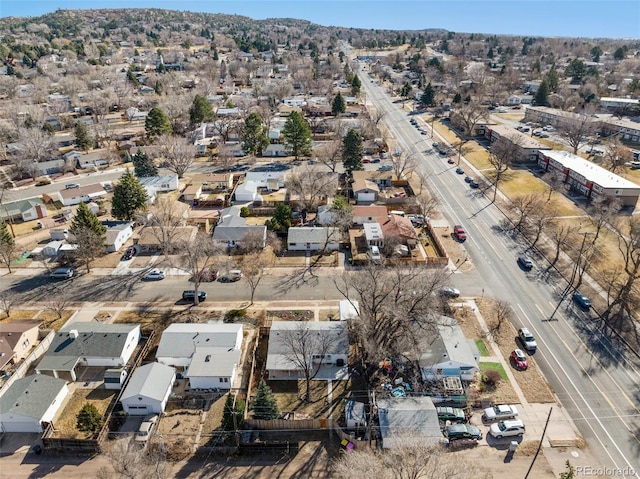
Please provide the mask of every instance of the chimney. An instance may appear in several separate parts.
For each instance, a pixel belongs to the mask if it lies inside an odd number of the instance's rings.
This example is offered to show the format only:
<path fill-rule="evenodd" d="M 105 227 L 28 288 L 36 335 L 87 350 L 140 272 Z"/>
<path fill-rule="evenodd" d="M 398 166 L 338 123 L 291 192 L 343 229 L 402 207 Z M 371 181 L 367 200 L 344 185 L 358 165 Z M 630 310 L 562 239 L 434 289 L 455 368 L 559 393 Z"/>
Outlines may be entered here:
<path fill-rule="evenodd" d="M 74 329 L 69 331 L 68 336 L 73 339 L 77 339 L 78 335 L 78 330 L 77 330 Z"/>

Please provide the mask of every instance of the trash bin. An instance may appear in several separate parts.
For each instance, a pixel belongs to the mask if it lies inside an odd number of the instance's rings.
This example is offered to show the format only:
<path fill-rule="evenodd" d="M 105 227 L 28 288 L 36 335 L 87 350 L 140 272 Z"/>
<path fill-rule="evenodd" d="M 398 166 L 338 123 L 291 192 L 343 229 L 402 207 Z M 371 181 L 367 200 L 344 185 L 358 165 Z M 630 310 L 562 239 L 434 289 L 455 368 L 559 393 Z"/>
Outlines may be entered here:
<path fill-rule="evenodd" d="M 517 441 L 511 441 L 509 447 L 509 452 L 515 452 L 518 446 L 519 445 Z"/>

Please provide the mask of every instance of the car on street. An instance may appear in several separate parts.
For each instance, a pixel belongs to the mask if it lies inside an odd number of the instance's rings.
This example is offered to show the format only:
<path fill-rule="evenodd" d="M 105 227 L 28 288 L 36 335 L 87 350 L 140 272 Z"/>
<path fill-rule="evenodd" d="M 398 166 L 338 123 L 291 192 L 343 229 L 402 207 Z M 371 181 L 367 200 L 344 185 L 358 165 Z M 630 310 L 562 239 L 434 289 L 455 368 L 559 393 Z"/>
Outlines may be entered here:
<path fill-rule="evenodd" d="M 445 287 L 441 289 L 441 295 L 450 298 L 458 298 L 460 295 L 460 290 L 452 287 Z"/>
<path fill-rule="evenodd" d="M 129 247 L 125 252 L 122 257 L 121 259 L 122 261 L 126 261 L 130 260 L 135 256 L 136 252 L 135 248 L 133 247 Z"/>
<path fill-rule="evenodd" d="M 390 165 L 382 165 L 378 167 L 378 171 L 392 171 L 393 167 Z"/>
<path fill-rule="evenodd" d="M 521 420 L 505 420 L 491 425 L 489 431 L 490 435 L 498 439 L 504 437 L 516 436 L 520 436 L 524 434 L 525 430 L 525 426 Z"/>
<path fill-rule="evenodd" d="M 68 183 L 70 184 L 65 184 L 65 189 L 71 189 L 80 188 L 80 185 L 76 183 Z"/>
<path fill-rule="evenodd" d="M 198 275 L 198 278 L 200 282 L 213 282 L 217 280 L 219 275 L 219 273 L 217 270 L 213 270 L 208 268 L 204 268 Z"/>
<path fill-rule="evenodd" d="M 440 148 L 438 151 L 440 155 L 445 156 L 448 154 L 447 150 Z"/>
<path fill-rule="evenodd" d="M 165 273 L 159 270 L 155 269 L 148 272 L 142 276 L 142 279 L 146 281 L 152 281 L 163 280 L 165 277 Z"/>
<path fill-rule="evenodd" d="M 480 188 L 479 187 L 479 182 L 478 184 L 475 180 L 471 180 L 469 183 L 470 187 L 474 189 Z"/>
<path fill-rule="evenodd" d="M 436 407 L 437 414 L 440 421 L 454 423 L 466 423 L 466 416 L 464 410 L 460 408 L 441 406 Z"/>
<path fill-rule="evenodd" d="M 371 158 L 369 157 L 365 157 L 362 159 L 362 163 L 364 164 L 371 163 Z"/>
<path fill-rule="evenodd" d="M 372 163 L 380 163 L 381 161 L 381 159 L 379 158 L 373 158 L 372 161 Z"/>
<path fill-rule="evenodd" d="M 521 370 L 526 370 L 528 367 L 528 361 L 526 356 L 524 352 L 520 349 L 516 349 L 511 353 L 510 357 L 516 369 Z"/>
<path fill-rule="evenodd" d="M 240 280 L 242 276 L 242 271 L 237 269 L 233 269 L 226 272 L 222 275 L 219 277 L 220 281 L 224 283 L 235 282 Z"/>
<path fill-rule="evenodd" d="M 48 276 L 52 279 L 68 279 L 74 276 L 75 272 L 74 268 L 65 267 L 63 268 L 59 268 L 53 271 Z"/>
<path fill-rule="evenodd" d="M 452 236 L 460 242 L 464 242 L 467 238 L 467 235 L 464 229 L 461 225 L 455 225 L 453 229 L 453 233 Z"/>
<path fill-rule="evenodd" d="M 456 168 L 456 173 L 460 175 L 463 175 L 465 173 L 463 168 L 459 167 Z"/>
<path fill-rule="evenodd" d="M 495 405 L 495 406 L 487 408 L 484 411 L 482 418 L 483 421 L 488 422 L 499 420 L 511 419 L 518 416 L 518 411 L 515 405 Z"/>
<path fill-rule="evenodd" d="M 437 148 L 439 147 L 439 143 L 437 142 L 433 142 L 432 145 L 432 147 Z"/>
<path fill-rule="evenodd" d="M 445 427 L 444 434 L 449 440 L 470 439 L 480 440 L 483 436 L 482 433 L 478 427 L 470 424 L 450 424 Z"/>
<path fill-rule="evenodd" d="M 518 336 L 524 347 L 527 351 L 531 352 L 535 352 L 537 349 L 537 343 L 535 338 L 526 327 L 518 329 Z"/>
<path fill-rule="evenodd" d="M 185 290 L 182 294 L 182 299 L 186 301 L 193 301 L 195 297 L 195 291 L 193 290 Z M 204 291 L 199 290 L 198 293 L 198 301 L 200 302 L 204 301 L 207 297 L 207 293 Z"/>
<path fill-rule="evenodd" d="M 517 262 L 521 267 L 523 269 L 527 271 L 530 271 L 533 267 L 533 263 L 531 259 L 527 256 L 523 255 L 519 255 L 521 256 L 518 256 Z"/>
<path fill-rule="evenodd" d="M 576 291 L 576 292 L 573 293 L 572 297 L 574 302 L 580 307 L 585 310 L 589 310 L 590 309 L 592 305 L 590 299 Z"/>
<path fill-rule="evenodd" d="M 455 164 L 455 160 L 452 158 L 448 158 L 447 162 L 449 163 L 447 164 Z"/>
<path fill-rule="evenodd" d="M 464 181 L 467 183 L 471 183 L 472 180 L 473 182 L 473 178 L 467 175 L 466 177 L 465 175 Z"/>

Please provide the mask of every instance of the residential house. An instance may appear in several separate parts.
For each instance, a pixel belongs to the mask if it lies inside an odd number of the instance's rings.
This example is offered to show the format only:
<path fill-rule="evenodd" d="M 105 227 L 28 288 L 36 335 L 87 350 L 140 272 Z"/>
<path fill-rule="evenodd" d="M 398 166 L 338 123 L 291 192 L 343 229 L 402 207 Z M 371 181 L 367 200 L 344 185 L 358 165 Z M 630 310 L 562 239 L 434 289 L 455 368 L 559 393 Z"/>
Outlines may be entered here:
<path fill-rule="evenodd" d="M 156 355 L 157 360 L 161 363 L 173 366 L 183 371 L 185 377 L 189 379 L 190 387 L 194 389 L 231 389 L 238 376 L 238 366 L 240 362 L 243 336 L 243 328 L 241 324 L 228 324 L 216 322 L 204 323 L 206 324 L 182 323 L 173 323 L 163 332 Z"/>
<path fill-rule="evenodd" d="M 566 151 L 551 150 L 542 152 L 538 164 L 544 171 L 555 172 L 570 189 L 589 199 L 593 199 L 599 196 L 604 196 L 617 199 L 623 206 L 635 206 L 640 195 L 640 186 L 590 161 Z"/>
<path fill-rule="evenodd" d="M 265 225 L 247 225 L 247 219 L 240 216 L 240 212 L 241 208 L 237 206 L 232 206 L 221 211 L 218 221 L 214 226 L 212 239 L 216 242 L 223 244 L 230 248 L 240 246 L 245 238 L 250 234 L 254 240 L 262 237 L 262 249 L 266 246 L 267 229 Z"/>
<path fill-rule="evenodd" d="M 94 151 L 74 157 L 78 168 L 89 168 L 106 165 L 108 164 L 106 157 L 107 152 L 104 150 L 97 150 L 99 151 Z"/>
<path fill-rule="evenodd" d="M 341 236 L 340 229 L 335 227 L 292 227 L 288 228 L 287 247 L 288 251 L 334 251 L 338 249 Z"/>
<path fill-rule="evenodd" d="M 354 179 L 351 185 L 352 191 L 357 204 L 373 203 L 377 200 L 380 192 L 380 189 L 377 183 L 359 176 L 357 178 L 354 174 Z"/>
<path fill-rule="evenodd" d="M 418 235 L 409 218 L 393 214 L 389 214 L 387 219 L 379 223 L 384 237 L 385 239 L 396 238 L 399 243 L 406 244 L 410 246 L 415 246 L 417 243 Z"/>
<path fill-rule="evenodd" d="M 348 374 L 347 365 L 349 350 L 348 326 L 346 322 L 311 322 L 289 321 L 273 321 L 270 329 L 266 367 L 269 380 L 296 380 L 304 377 L 303 371 L 299 367 L 299 362 L 304 361 L 307 366 L 315 375 L 315 380 L 334 380 L 346 378 Z M 300 342 L 299 337 L 304 337 L 305 349 L 309 354 L 305 357 L 296 356 L 297 361 L 292 361 L 292 351 L 291 342 Z"/>
<path fill-rule="evenodd" d="M 100 223 L 107 228 L 105 244 L 106 244 L 106 252 L 115 252 L 119 251 L 123 244 L 133 236 L 133 228 L 135 223 L 131 222 L 113 221 L 104 221 Z"/>
<path fill-rule="evenodd" d="M 300 108 L 307 104 L 304 96 L 295 96 L 297 97 L 292 97 L 284 98 L 282 101 L 283 104 L 289 107 L 298 108 Z"/>
<path fill-rule="evenodd" d="M 503 125 L 488 125 L 484 133 L 486 137 L 492 144 L 500 138 L 507 140 L 517 146 L 517 153 L 513 159 L 517 162 L 534 162 L 538 160 L 540 150 L 550 150 L 551 148 L 533 137 L 529 135 Z"/>
<path fill-rule="evenodd" d="M 251 181 L 246 181 L 246 182 L 239 184 L 236 188 L 234 195 L 236 202 L 252 202 L 257 200 L 259 196 L 258 193 L 258 183 Z"/>
<path fill-rule="evenodd" d="M 129 107 L 125 112 L 126 117 L 130 122 L 139 121 L 145 121 L 145 120 L 149 112 L 143 112 L 138 109 L 134 107 Z M 150 87 L 142 87 L 140 90 L 141 93 L 145 93 L 142 88 L 148 89 Z M 151 88 L 151 92 L 154 92 L 153 88 Z"/>
<path fill-rule="evenodd" d="M 30 199 L 19 200 L 12 202 L 3 203 L 0 209 L 0 216 L 3 220 L 8 222 L 13 221 L 29 221 L 37 219 L 41 219 L 48 216 L 46 207 L 41 199 L 37 198 L 28 198 Z"/>
<path fill-rule="evenodd" d="M 287 170 L 277 171 L 248 171 L 245 177 L 246 182 L 254 182 L 258 188 L 263 188 L 269 191 L 277 191 L 282 188 L 284 188 L 287 175 Z"/>
<path fill-rule="evenodd" d="M 67 162 L 63 159 L 55 159 L 47 161 L 41 161 L 33 164 L 38 175 L 50 175 L 62 172 L 67 164 Z"/>
<path fill-rule="evenodd" d="M 8 365 L 14 365 L 18 363 L 28 356 L 33 347 L 38 344 L 40 321 L 26 320 L 0 323 L 0 370 L 5 370 Z"/>
<path fill-rule="evenodd" d="M 166 233 L 161 227 L 155 226 L 145 226 L 140 232 L 138 237 L 134 237 L 134 242 L 139 248 L 141 253 L 155 253 L 159 252 L 170 253 L 176 248 L 178 244 L 192 242 L 196 235 L 198 230 L 197 226 L 179 226 L 173 229 L 169 238 Z M 168 248 L 167 252 L 164 248 Z"/>
<path fill-rule="evenodd" d="M 363 225 L 366 223 L 379 223 L 386 220 L 388 215 L 387 208 L 381 205 L 357 205 L 352 208 L 353 224 L 359 225 Z"/>
<path fill-rule="evenodd" d="M 157 362 L 153 362 L 137 368 L 133 373 L 127 384 L 120 399 L 124 411 L 130 415 L 137 415 L 160 414 L 164 413 L 168 399 L 172 391 L 176 376 L 175 368 Z"/>
<path fill-rule="evenodd" d="M 365 429 L 368 423 L 367 416 L 366 405 L 362 402 L 346 399 L 345 402 L 345 418 L 346 428 L 349 430 Z"/>
<path fill-rule="evenodd" d="M 387 449 L 397 447 L 401 447 L 410 443 L 422 444 L 429 443 L 436 443 L 443 439 L 436 409 L 431 398 L 427 396 L 416 396 L 414 397 L 391 397 L 377 400 L 377 408 L 382 439 L 382 448 Z"/>
<path fill-rule="evenodd" d="M 518 95 L 514 94 L 509 96 L 507 100 L 507 104 L 508 106 L 512 106 L 524 104 L 531 104 L 534 98 L 532 95 L 525 94 L 523 95 Z"/>
<path fill-rule="evenodd" d="M 534 106 L 532 107 L 528 107 L 525 112 L 525 120 L 544 125 L 550 125 L 559 128 L 572 125 L 576 122 L 584 121 L 584 116 L 577 113 L 560 110 L 548 107 L 538 106 Z M 599 128 L 600 122 L 599 118 L 593 117 L 587 121 L 593 123 L 594 127 Z"/>
<path fill-rule="evenodd" d="M 51 423 L 69 393 L 66 380 L 35 374 L 17 380 L 11 384 L 4 394 L 0 398 L 0 433 L 42 433 L 47 423 Z"/>
<path fill-rule="evenodd" d="M 60 329 L 53 340 L 49 349 L 36 367 L 36 373 L 59 377 L 76 382 L 78 369 L 82 367 L 103 367 L 107 368 L 122 367 L 127 364 L 139 342 L 141 334 L 139 325 L 129 324 L 116 324 L 93 322 L 75 322 Z"/>
<path fill-rule="evenodd" d="M 319 205 L 315 220 L 317 224 L 322 225 L 330 225 L 335 223 L 338 219 L 338 215 L 334 211 L 331 205 Z"/>
<path fill-rule="evenodd" d="M 363 226 L 364 234 L 366 243 L 368 247 L 375 246 L 380 248 L 384 247 L 384 235 L 380 223 L 364 223 Z"/>
<path fill-rule="evenodd" d="M 68 188 L 57 192 L 57 199 L 65 206 L 70 206 L 91 201 L 103 196 L 107 194 L 103 186 L 99 183 L 95 183 L 89 185 L 81 186 L 77 188 Z"/>
<path fill-rule="evenodd" d="M 177 175 L 165 175 L 163 176 L 137 178 L 147 193 L 148 197 L 155 199 L 158 193 L 170 192 L 179 189 L 179 180 Z"/>
<path fill-rule="evenodd" d="M 189 176 L 192 184 L 202 184 L 202 192 L 217 192 L 232 189 L 234 184 L 234 173 L 190 173 Z"/>
<path fill-rule="evenodd" d="M 262 152 L 262 157 L 284 157 L 288 156 L 288 154 L 286 146 L 282 144 L 269 144 Z"/>
<path fill-rule="evenodd" d="M 188 185 L 183 191 L 182 196 L 183 200 L 187 202 L 191 203 L 195 200 L 199 199 L 202 192 L 202 188 L 203 188 L 202 184 L 197 183 Z"/>
<path fill-rule="evenodd" d="M 239 108 L 235 107 L 233 108 L 218 108 L 216 111 L 216 115 L 219 117 L 237 117 L 241 115 L 243 111 Z"/>
<path fill-rule="evenodd" d="M 422 345 L 422 351 L 418 360 L 423 380 L 441 379 L 445 377 L 457 377 L 465 381 L 471 381 L 479 370 L 478 364 L 480 355 L 474 341 L 466 338 L 457 322 L 451 318 L 441 317 L 438 323 L 438 334 L 431 338 L 429 342 Z"/>

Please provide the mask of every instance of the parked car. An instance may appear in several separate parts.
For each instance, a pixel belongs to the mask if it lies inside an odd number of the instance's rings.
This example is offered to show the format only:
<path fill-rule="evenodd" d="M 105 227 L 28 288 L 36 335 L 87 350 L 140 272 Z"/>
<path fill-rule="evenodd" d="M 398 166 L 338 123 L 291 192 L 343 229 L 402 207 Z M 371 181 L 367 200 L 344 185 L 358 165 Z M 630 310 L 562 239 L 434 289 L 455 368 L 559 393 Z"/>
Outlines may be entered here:
<path fill-rule="evenodd" d="M 521 267 L 523 269 L 527 271 L 530 271 L 533 267 L 533 262 L 528 256 L 522 255 L 518 257 L 517 262 Z"/>
<path fill-rule="evenodd" d="M 70 184 L 65 184 L 65 189 L 71 189 L 80 188 L 80 185 L 76 183 L 68 183 Z"/>
<path fill-rule="evenodd" d="M 449 163 L 447 164 L 455 164 L 455 160 L 452 158 L 448 158 L 447 162 Z"/>
<path fill-rule="evenodd" d="M 448 421 L 452 423 L 465 423 L 467 419 L 464 410 L 460 408 L 449 407 L 441 406 L 437 406 L 436 409 L 439 421 Z"/>
<path fill-rule="evenodd" d="M 371 260 L 376 261 L 377 261 L 381 260 L 381 256 L 380 252 L 379 247 L 375 245 L 370 245 L 368 254 Z"/>
<path fill-rule="evenodd" d="M 439 147 L 439 143 L 437 142 L 433 142 L 432 145 L 432 147 L 437 148 Z"/>
<path fill-rule="evenodd" d="M 143 275 L 142 279 L 147 281 L 156 280 L 163 280 L 165 277 L 165 273 L 159 270 L 155 269 L 150 271 Z"/>
<path fill-rule="evenodd" d="M 378 171 L 392 171 L 393 167 L 390 165 L 382 165 L 378 167 Z"/>
<path fill-rule="evenodd" d="M 445 427 L 444 434 L 449 440 L 468 439 L 474 439 L 478 440 L 482 439 L 483 435 L 479 428 L 473 425 L 467 424 L 450 424 Z"/>
<path fill-rule="evenodd" d="M 155 421 L 149 421 L 145 419 L 141 424 L 135 436 L 135 442 L 140 443 L 146 443 L 150 437 L 155 423 Z M 154 416 L 156 420 L 157 420 L 157 416 Z"/>
<path fill-rule="evenodd" d="M 513 362 L 516 369 L 521 370 L 526 370 L 528 367 L 528 361 L 526 356 L 524 352 L 520 349 L 516 349 L 511 353 L 510 357 Z"/>
<path fill-rule="evenodd" d="M 440 155 L 445 156 L 448 154 L 447 150 L 443 149 L 444 148 L 440 148 L 438 151 Z"/>
<path fill-rule="evenodd" d="M 455 225 L 453 231 L 453 235 L 458 241 L 463 242 L 467 239 L 467 235 L 464 229 L 461 225 Z"/>
<path fill-rule="evenodd" d="M 456 168 L 456 173 L 461 175 L 465 173 L 463 168 L 459 167 Z"/>
<path fill-rule="evenodd" d="M 467 175 L 466 177 L 465 175 L 464 181 L 467 183 L 471 183 L 472 180 L 473 182 L 473 178 Z"/>
<path fill-rule="evenodd" d="M 135 248 L 133 247 L 129 247 L 125 252 L 122 257 L 121 259 L 122 261 L 126 261 L 130 260 L 135 256 L 136 252 Z"/>
<path fill-rule="evenodd" d="M 424 215 L 417 214 L 415 215 L 410 215 L 409 218 L 413 226 L 420 226 L 424 225 L 426 220 Z"/>
<path fill-rule="evenodd" d="M 218 271 L 205 268 L 199 273 L 198 278 L 200 282 L 213 282 L 217 280 L 219 275 Z"/>
<path fill-rule="evenodd" d="M 441 291 L 441 295 L 450 298 L 457 298 L 460 296 L 460 292 L 458 289 L 451 287 L 443 287 Z"/>
<path fill-rule="evenodd" d="M 572 297 L 574 302 L 583 309 L 585 310 L 589 310 L 590 309 L 592 305 L 590 299 L 576 291 L 577 292 L 574 292 Z"/>
<path fill-rule="evenodd" d="M 67 267 L 63 268 L 59 268 L 53 271 L 48 275 L 52 279 L 68 279 L 74 276 L 75 272 L 74 268 L 70 268 Z"/>
<path fill-rule="evenodd" d="M 527 328 L 522 327 L 518 331 L 518 335 L 526 350 L 534 353 L 537 349 L 537 343 L 534 337 Z"/>
<path fill-rule="evenodd" d="M 225 273 L 220 277 L 220 281 L 225 283 L 230 282 L 235 282 L 241 279 L 242 275 L 242 274 L 241 270 L 237 269 L 232 269 L 234 270 L 230 270 Z"/>
<path fill-rule="evenodd" d="M 182 299 L 186 301 L 193 301 L 195 297 L 195 291 L 193 290 L 185 290 L 182 294 Z M 207 297 L 207 293 L 204 291 L 200 291 L 199 289 L 198 294 L 198 301 L 200 302 L 204 301 Z"/>
<path fill-rule="evenodd" d="M 373 158 L 372 161 L 372 163 L 380 163 L 381 161 L 381 159 L 379 158 Z"/>
<path fill-rule="evenodd" d="M 474 189 L 480 188 L 479 187 L 479 183 L 478 183 L 474 180 L 473 180 L 469 182 L 470 187 Z"/>
<path fill-rule="evenodd" d="M 510 419 L 514 418 L 518 416 L 518 411 L 515 405 L 497 405 L 485 409 L 481 419 L 486 422 L 499 420 Z"/>
<path fill-rule="evenodd" d="M 491 425 L 489 432 L 493 437 L 498 438 L 513 436 L 519 436 L 524 434 L 525 430 L 525 426 L 521 420 L 505 420 Z"/>

